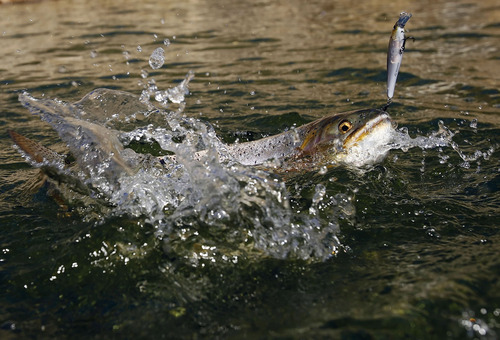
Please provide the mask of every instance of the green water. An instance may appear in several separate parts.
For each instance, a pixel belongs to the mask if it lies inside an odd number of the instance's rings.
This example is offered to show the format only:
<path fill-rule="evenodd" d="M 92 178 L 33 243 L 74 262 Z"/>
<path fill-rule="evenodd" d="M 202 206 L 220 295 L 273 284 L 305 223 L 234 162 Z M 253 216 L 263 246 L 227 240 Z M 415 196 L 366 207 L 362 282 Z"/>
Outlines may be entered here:
<path fill-rule="evenodd" d="M 0 244 L 0 338 L 341 338 L 345 339 L 428 338 L 465 338 L 496 339 L 500 333 L 499 186 L 500 72 L 499 61 L 500 12 L 494 0 L 477 3 L 436 1 L 417 4 L 402 1 L 362 3 L 318 1 L 312 3 L 263 1 L 258 3 L 222 1 L 165 3 L 120 1 L 45 1 L 38 3 L 0 6 L 0 42 L 3 56 L 0 68 Z M 110 213 L 95 201 L 89 206 L 79 202 L 67 212 L 49 195 L 50 187 L 35 188 L 37 172 L 13 148 L 6 130 L 13 129 L 61 152 L 65 148 L 52 128 L 20 105 L 17 95 L 24 90 L 36 97 L 57 98 L 72 102 L 99 86 L 140 94 L 146 82 L 153 78 L 162 90 L 178 84 L 189 70 L 196 72 L 183 114 L 210 123 L 225 142 L 254 140 L 335 112 L 382 106 L 385 99 L 385 61 L 389 32 L 402 9 L 414 13 L 407 27 L 416 42 L 409 41 L 390 114 L 412 137 L 427 136 L 438 129 L 439 120 L 455 134 L 453 146 L 392 150 L 384 162 L 364 172 L 339 167 L 313 173 L 278 176 L 250 172 L 255 178 L 275 179 L 285 194 L 287 204 L 277 204 L 272 197 L 225 219 L 208 218 L 204 211 L 186 210 L 175 223 L 155 220 L 145 215 Z M 301 230 L 337 230 L 337 254 L 327 258 L 303 253 L 311 249 L 306 236 L 294 247 L 284 243 L 280 231 L 293 231 L 296 225 Z M 213 189 L 200 178 L 197 189 L 211 206 L 244 206 L 237 192 Z M 147 61 L 155 48 L 164 47 L 166 61 L 161 69 L 151 70 Z M 267 231 L 260 243 L 241 240 L 247 230 L 258 231 L 262 223 Z M 139 144 L 133 146 L 146 152 L 158 152 L 157 146 Z M 326 193 L 314 204 L 319 187 Z M 158 229 L 170 231 L 161 240 Z"/>

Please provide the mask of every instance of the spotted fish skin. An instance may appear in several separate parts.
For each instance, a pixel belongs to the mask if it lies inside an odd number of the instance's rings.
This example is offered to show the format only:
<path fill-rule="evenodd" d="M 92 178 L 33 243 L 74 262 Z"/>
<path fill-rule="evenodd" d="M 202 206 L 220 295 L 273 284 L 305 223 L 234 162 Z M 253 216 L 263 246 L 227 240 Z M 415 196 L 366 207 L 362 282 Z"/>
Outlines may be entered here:
<path fill-rule="evenodd" d="M 336 155 L 345 151 L 344 146 L 345 142 L 359 129 L 363 127 L 369 121 L 381 115 L 389 115 L 385 111 L 377 109 L 364 109 L 362 110 L 353 111 L 342 113 L 334 113 L 302 126 L 287 131 L 279 134 L 254 141 L 229 145 L 227 151 L 230 157 L 245 165 L 258 165 L 270 160 L 296 160 L 309 156 L 313 156 L 323 158 L 327 160 L 334 160 Z M 342 123 L 350 127 L 345 131 L 341 130 Z"/>
<path fill-rule="evenodd" d="M 16 147 L 28 160 L 32 165 L 41 169 L 40 176 L 40 180 L 37 187 L 40 187 L 46 183 L 49 178 L 58 184 L 65 183 L 74 191 L 85 195 L 89 195 L 90 191 L 89 187 L 83 183 L 73 171 L 78 166 L 74 162 L 70 162 L 70 157 L 65 156 L 58 153 L 10 129 L 8 132 Z M 50 191 L 52 196 L 57 199 L 58 195 L 54 185 L 51 185 Z"/>
<path fill-rule="evenodd" d="M 49 149 L 34 141 L 12 130 L 8 130 L 9 135 L 14 142 L 17 147 L 28 157 L 33 161 L 37 163 L 42 163 L 46 162 L 51 163 L 55 165 L 63 165 L 65 157 L 50 149 Z"/>

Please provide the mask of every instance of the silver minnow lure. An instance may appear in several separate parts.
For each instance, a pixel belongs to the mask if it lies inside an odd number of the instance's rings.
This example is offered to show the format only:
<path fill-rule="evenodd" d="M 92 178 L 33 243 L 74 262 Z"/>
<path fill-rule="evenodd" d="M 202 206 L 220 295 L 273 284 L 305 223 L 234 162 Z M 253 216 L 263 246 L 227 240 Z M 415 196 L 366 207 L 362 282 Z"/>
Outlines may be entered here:
<path fill-rule="evenodd" d="M 393 97 L 398 74 L 401 64 L 406 40 L 405 36 L 404 27 L 413 14 L 402 12 L 398 20 L 394 26 L 389 42 L 388 50 L 387 63 L 388 78 L 387 79 L 387 93 L 389 104 Z"/>

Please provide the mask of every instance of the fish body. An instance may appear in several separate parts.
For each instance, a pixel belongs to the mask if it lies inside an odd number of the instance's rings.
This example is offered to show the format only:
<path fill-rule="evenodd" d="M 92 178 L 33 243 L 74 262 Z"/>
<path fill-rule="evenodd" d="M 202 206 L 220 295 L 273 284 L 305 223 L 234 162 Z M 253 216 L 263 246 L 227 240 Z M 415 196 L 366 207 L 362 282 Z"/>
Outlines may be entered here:
<path fill-rule="evenodd" d="M 258 165 L 270 160 L 280 160 L 296 161 L 302 159 L 309 159 L 317 163 L 325 163 L 332 164 L 338 162 L 350 164 L 349 150 L 357 145 L 368 136 L 377 132 L 377 137 L 371 136 L 375 140 L 387 139 L 378 133 L 381 126 L 393 129 L 393 124 L 387 112 L 377 109 L 366 109 L 349 112 L 332 114 L 302 126 L 287 131 L 280 134 L 249 142 L 230 145 L 227 150 L 232 158 L 245 165 Z M 366 159 L 366 164 L 372 163 L 372 159 Z M 370 144 L 364 146 L 370 149 Z"/>
<path fill-rule="evenodd" d="M 409 19 L 411 18 L 412 14 L 404 12 L 402 12 L 398 20 L 394 26 L 390 37 L 387 58 L 387 70 L 388 74 L 387 83 L 387 95 L 389 102 L 392 100 L 398 75 L 402 61 L 406 41 L 404 28 Z"/>
<path fill-rule="evenodd" d="M 226 145 L 221 143 L 222 147 L 217 151 L 220 162 L 235 161 L 245 165 L 261 165 L 269 161 L 275 161 L 284 166 L 297 162 L 303 165 L 307 163 L 315 165 L 339 163 L 358 166 L 373 163 L 385 156 L 375 147 L 381 143 L 386 143 L 393 124 L 387 112 L 379 109 L 365 109 L 341 113 L 334 113 L 309 123 L 272 136 L 249 142 Z M 82 118 L 90 115 L 75 105 L 58 101 L 38 100 L 26 94 L 20 94 L 20 100 L 33 112 L 40 115 L 56 129 L 61 137 L 67 144 L 80 172 L 86 173 L 86 178 L 106 177 L 110 183 L 116 183 L 121 174 L 132 175 L 142 167 L 164 164 L 166 160 L 175 162 L 176 156 L 164 156 L 156 158 L 150 155 L 137 153 L 123 145 L 119 139 L 120 131 L 107 127 L 101 122 L 88 121 Z M 15 132 L 11 132 L 11 137 L 19 149 L 35 163 L 43 163 L 47 173 L 51 166 L 55 170 L 64 168 L 64 157 Z M 99 102 L 109 106 L 108 102 L 125 100 L 128 104 L 141 109 L 139 97 L 127 93 L 124 98 L 122 91 L 102 89 L 93 91 L 94 95 L 85 96 L 86 100 L 93 98 L 94 103 L 87 102 L 86 106 L 95 109 Z M 193 158 L 201 160 L 208 153 L 205 149 L 194 154 Z M 363 145 L 364 154 L 360 152 L 360 142 L 369 137 L 373 142 Z M 380 129 L 381 125 L 387 129 Z M 350 151 L 358 149 L 356 153 Z M 104 119 L 102 114 L 99 119 Z"/>
<path fill-rule="evenodd" d="M 17 149 L 26 157 L 27 161 L 41 169 L 41 174 L 37 181 L 36 188 L 40 188 L 50 179 L 59 184 L 63 183 L 68 186 L 74 191 L 87 195 L 90 193 L 89 187 L 77 177 L 75 169 L 75 164 L 70 157 L 62 155 L 14 131 L 10 130 L 8 132 Z M 50 190 L 53 194 L 55 190 Z M 55 197 L 58 195 L 52 195 Z"/>
<path fill-rule="evenodd" d="M 64 157 L 58 153 L 14 131 L 10 130 L 8 132 L 16 147 L 21 151 L 34 162 L 40 164 L 45 163 L 52 164 L 55 166 L 64 167 Z"/>

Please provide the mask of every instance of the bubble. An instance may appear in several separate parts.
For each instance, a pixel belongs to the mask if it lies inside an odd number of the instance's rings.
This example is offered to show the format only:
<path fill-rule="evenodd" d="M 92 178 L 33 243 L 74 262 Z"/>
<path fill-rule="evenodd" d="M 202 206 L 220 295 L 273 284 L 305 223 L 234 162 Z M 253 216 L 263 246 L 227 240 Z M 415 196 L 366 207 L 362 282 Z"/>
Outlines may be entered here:
<path fill-rule="evenodd" d="M 166 40 L 165 38 L 163 42 L 164 44 L 164 45 L 168 47 L 168 45 L 169 47 L 171 43 L 169 39 L 167 37 Z"/>
<path fill-rule="evenodd" d="M 149 62 L 150 67 L 153 69 L 158 69 L 162 67 L 164 63 L 165 59 L 164 54 L 164 50 L 162 47 L 158 47 L 158 48 L 154 50 L 150 57 Z"/>

